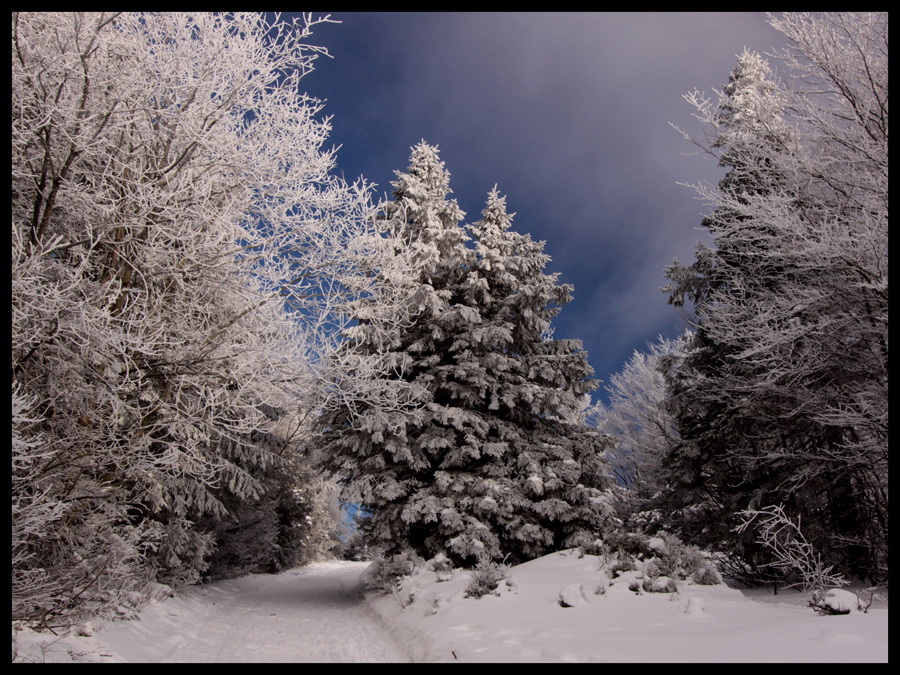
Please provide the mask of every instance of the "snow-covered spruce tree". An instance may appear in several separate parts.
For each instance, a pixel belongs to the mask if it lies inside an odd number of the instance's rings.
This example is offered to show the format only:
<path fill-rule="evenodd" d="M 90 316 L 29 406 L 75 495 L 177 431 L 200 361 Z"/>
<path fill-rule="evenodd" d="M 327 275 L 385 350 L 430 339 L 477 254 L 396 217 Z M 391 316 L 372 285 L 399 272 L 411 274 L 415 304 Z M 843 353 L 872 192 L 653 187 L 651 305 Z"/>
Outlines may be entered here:
<path fill-rule="evenodd" d="M 668 388 L 667 406 L 676 419 L 680 441 L 671 447 L 665 462 L 668 481 L 677 488 L 667 492 L 668 511 L 694 515 L 671 529 L 696 544 L 716 546 L 730 539 L 738 504 L 758 487 L 742 479 L 746 467 L 735 461 L 720 463 L 711 459 L 743 445 L 742 440 L 755 435 L 753 415 L 727 414 L 728 402 L 707 378 L 707 372 L 746 376 L 753 367 L 736 357 L 739 347 L 714 341 L 708 333 L 706 317 L 715 306 L 713 299 L 716 293 L 727 293 L 733 282 L 728 276 L 743 269 L 752 262 L 763 262 L 776 244 L 773 228 L 766 221 L 747 218 L 743 209 L 717 203 L 715 212 L 701 223 L 714 235 L 715 250 L 699 242 L 695 261 L 687 268 L 676 261 L 666 269 L 671 304 L 682 306 L 687 298 L 695 306 L 694 333 L 681 353 L 664 356 L 661 364 L 666 373 Z M 781 158 L 793 151 L 792 130 L 783 120 L 785 101 L 764 58 L 745 49 L 715 102 L 695 91 L 686 97 L 710 126 L 708 149 L 729 172 L 716 188 L 744 207 L 751 196 L 771 195 L 790 183 Z M 761 286 L 771 285 L 777 278 L 777 269 L 757 280 Z M 730 475 L 711 477 L 712 465 Z"/>
<path fill-rule="evenodd" d="M 502 199 L 492 192 L 483 220 L 469 228 L 477 243 L 475 252 L 465 246 L 466 236 L 458 224 L 464 215 L 449 198 L 449 176 L 434 148 L 423 143 L 414 148 L 409 171 L 394 182 L 394 201 L 385 205 L 385 217 L 417 253 L 420 273 L 408 296 L 416 311 L 412 323 L 398 328 L 390 360 L 395 369 L 394 378 L 380 383 L 387 388 L 405 382 L 424 405 L 390 414 L 361 405 L 355 409 L 332 409 L 321 420 L 323 436 L 315 441 L 321 463 L 343 484 L 342 499 L 363 505 L 369 515 L 361 525 L 371 541 L 388 554 L 410 550 L 426 558 L 442 552 L 458 564 L 473 564 L 482 559 L 520 561 L 597 536 L 605 511 L 601 488 L 605 476 L 600 460 L 603 438 L 566 422 L 595 384 L 579 342 L 549 339 L 550 320 L 570 298 L 570 288 L 541 272 L 548 259 L 530 238 L 507 231 L 511 222 Z M 366 351 L 370 323 L 361 323 L 347 350 Z"/>
<path fill-rule="evenodd" d="M 446 387 L 453 397 L 481 415 L 487 426 L 481 442 L 482 454 L 502 453 L 507 482 L 496 511 L 478 515 L 489 520 L 499 533 L 501 551 L 512 561 L 522 561 L 555 550 L 594 541 L 605 526 L 612 504 L 603 491 L 609 484 L 609 468 L 603 457 L 612 439 L 579 424 L 578 419 L 587 397 L 598 386 L 579 340 L 553 339 L 551 321 L 571 299 L 572 285 L 558 284 L 558 275 L 543 273 L 550 258 L 543 251 L 544 244 L 511 230 L 512 218 L 496 188 L 490 193 L 480 221 L 468 227 L 476 246 L 476 261 L 465 285 L 466 304 L 479 308 L 482 319 L 460 334 L 452 349 L 463 371 L 457 366 L 444 367 Z M 478 448 L 463 449 L 457 461 L 465 468 L 466 456 Z"/>
<path fill-rule="evenodd" d="M 326 379 L 316 371 L 344 321 L 335 308 L 349 296 L 379 293 L 371 268 L 397 265 L 378 232 L 366 188 L 349 186 L 333 177 L 334 155 L 321 149 L 330 127 L 316 118 L 321 103 L 298 94 L 299 80 L 311 67 L 317 51 L 305 44 L 312 21 L 270 23 L 257 14 L 12 14 L 12 373 L 19 409 L 14 417 L 13 544 L 13 616 L 21 618 L 70 611 L 87 599 L 113 601 L 110 593 L 140 589 L 149 578 L 178 584 L 199 579 L 215 541 L 215 532 L 196 529 L 202 516 L 225 517 L 227 496 L 239 501 L 259 499 L 266 492 L 262 473 L 290 475 L 289 459 L 254 441 L 254 433 L 273 433 L 289 440 Z"/>
<path fill-rule="evenodd" d="M 887 15 L 789 15 L 771 22 L 794 42 L 783 56 L 792 76 L 784 85 L 771 78 L 765 60 L 746 52 L 716 103 L 695 94 L 689 97 L 713 132 L 700 146 L 718 157 L 730 172 L 718 186 L 699 188 L 715 209 L 704 223 L 714 237 L 715 251 L 701 246 L 693 266 L 672 265 L 668 270 L 672 302 L 694 301 L 697 332 L 689 355 L 671 373 L 672 403 L 682 441 L 669 458 L 673 476 L 682 492 L 704 500 L 712 493 L 722 509 L 716 536 L 728 537 L 737 511 L 782 503 L 791 515 L 802 515 L 806 538 L 843 571 L 880 578 L 887 569 Z"/>

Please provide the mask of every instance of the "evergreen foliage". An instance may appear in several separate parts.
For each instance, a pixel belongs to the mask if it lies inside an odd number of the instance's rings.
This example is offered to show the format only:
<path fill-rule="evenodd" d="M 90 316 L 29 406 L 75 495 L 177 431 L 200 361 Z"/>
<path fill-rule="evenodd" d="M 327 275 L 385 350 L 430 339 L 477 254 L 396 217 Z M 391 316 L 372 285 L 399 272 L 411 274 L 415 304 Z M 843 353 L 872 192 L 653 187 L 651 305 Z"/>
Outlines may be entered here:
<path fill-rule="evenodd" d="M 284 439 L 273 434 L 257 433 L 250 440 L 262 451 L 271 453 L 273 459 L 266 466 L 250 465 L 245 468 L 260 482 L 262 489 L 258 498 L 241 498 L 226 490 L 219 491 L 219 498 L 228 510 L 224 517 L 205 517 L 198 520 L 198 531 L 213 534 L 214 549 L 207 555 L 208 568 L 204 577 L 213 580 L 231 578 L 253 573 L 275 573 L 326 557 L 339 544 L 340 516 L 332 486 L 313 472 Z"/>
<path fill-rule="evenodd" d="M 596 385 L 579 341 L 551 339 L 549 322 L 570 299 L 571 288 L 542 272 L 548 260 L 542 244 L 510 231 L 511 218 L 495 189 L 489 196 L 482 220 L 469 227 L 476 248 L 466 248 L 467 237 L 459 225 L 463 215 L 449 195 L 449 177 L 434 148 L 423 143 L 414 148 L 408 173 L 398 173 L 393 200 L 383 211 L 392 228 L 417 252 L 419 274 L 409 293 L 416 312 L 410 325 L 400 326 L 389 358 L 395 366 L 394 378 L 382 384 L 393 387 L 399 379 L 418 391 L 420 406 L 388 414 L 366 406 L 328 410 L 321 420 L 322 437 L 316 441 L 318 461 L 343 485 L 342 499 L 362 504 L 370 514 L 362 523 L 363 531 L 389 555 L 410 549 L 426 559 L 442 553 L 456 564 L 472 565 L 481 560 L 519 562 L 594 538 L 605 517 L 605 467 L 600 459 L 606 438 L 571 423 L 585 397 Z M 365 335 L 371 324 L 362 322 L 347 349 L 368 350 Z"/>
<path fill-rule="evenodd" d="M 679 439 L 665 463 L 679 506 L 696 506 L 701 517 L 682 524 L 705 543 L 740 549 L 754 563 L 766 556 L 748 533 L 738 542 L 733 531 L 738 511 L 782 503 L 788 516 L 802 516 L 806 537 L 843 571 L 880 579 L 887 571 L 887 18 L 882 15 L 789 15 L 772 23 L 794 41 L 792 50 L 783 56 L 796 78 L 789 85 L 775 81 L 764 59 L 745 51 L 716 103 L 695 93 L 688 97 L 712 131 L 703 148 L 715 155 L 729 172 L 716 188 L 699 188 L 716 208 L 703 224 L 714 236 L 715 250 L 700 245 L 693 265 L 672 264 L 667 270 L 671 303 L 694 302 L 696 331 L 684 355 L 667 359 L 668 411 L 676 417 Z"/>

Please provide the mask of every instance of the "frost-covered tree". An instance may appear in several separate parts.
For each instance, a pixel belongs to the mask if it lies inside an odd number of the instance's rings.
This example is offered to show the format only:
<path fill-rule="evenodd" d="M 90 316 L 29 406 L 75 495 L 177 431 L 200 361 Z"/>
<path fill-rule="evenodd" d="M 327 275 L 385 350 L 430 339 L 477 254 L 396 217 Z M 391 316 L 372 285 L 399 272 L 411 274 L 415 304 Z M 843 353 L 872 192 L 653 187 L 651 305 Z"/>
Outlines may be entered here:
<path fill-rule="evenodd" d="M 322 104 L 299 93 L 299 82 L 321 50 L 305 45 L 314 21 L 270 22 L 256 14 L 70 14 L 12 13 L 12 369 L 14 393 L 13 527 L 13 616 L 41 616 L 117 590 L 139 589 L 149 578 L 181 584 L 199 579 L 215 542 L 215 532 L 195 527 L 200 517 L 226 517 L 228 500 L 257 501 L 267 492 L 262 475 L 290 474 L 290 458 L 258 443 L 255 434 L 276 434 L 294 445 L 326 377 L 321 372 L 346 320 L 339 307 L 352 298 L 381 294 L 388 272 L 376 279 L 371 270 L 400 265 L 374 220 L 366 186 L 349 186 L 333 176 L 334 154 L 322 148 L 330 126 L 317 118 Z M 398 315 L 384 300 L 373 305 Z"/>
<path fill-rule="evenodd" d="M 616 440 L 606 455 L 617 482 L 641 498 L 649 498 L 666 485 L 666 476 L 662 465 L 664 459 L 679 441 L 676 421 L 666 406 L 668 392 L 663 371 L 662 357 L 680 353 L 692 335 L 688 332 L 673 341 L 660 336 L 657 342 L 649 346 L 649 353 L 644 353 L 636 350 L 620 372 L 612 375 L 606 388 L 609 395 L 609 404 L 596 412 L 596 427 Z"/>
<path fill-rule="evenodd" d="M 584 403 L 597 385 L 580 340 L 554 339 L 551 322 L 571 299 L 572 286 L 558 283 L 558 275 L 543 273 L 550 259 L 543 251 L 544 244 L 511 230 L 512 218 L 496 188 L 490 193 L 480 221 L 468 227 L 476 246 L 476 261 L 466 283 L 467 304 L 479 308 L 482 319 L 459 337 L 454 348 L 461 363 L 470 363 L 469 372 L 454 389 L 455 395 L 490 422 L 483 446 L 501 439 L 509 490 L 499 513 L 490 520 L 499 526 L 501 551 L 515 560 L 531 559 L 548 551 L 593 541 L 605 526 L 611 505 L 603 490 L 609 485 L 609 469 L 603 457 L 612 439 L 579 424 Z M 450 367 L 448 379 L 459 377 L 457 368 Z"/>
<path fill-rule="evenodd" d="M 722 508 L 722 525 L 737 510 L 784 503 L 792 514 L 802 514 L 808 538 L 844 570 L 881 577 L 887 570 L 887 390 L 887 15 L 789 15 L 771 20 L 793 43 L 781 57 L 789 69 L 787 83 L 776 82 L 763 58 L 746 52 L 717 100 L 688 96 L 712 134 L 697 144 L 716 156 L 729 173 L 718 186 L 698 188 L 715 210 L 703 223 L 713 235 L 715 250 L 702 246 L 690 268 L 676 263 L 667 270 L 672 302 L 695 302 L 696 336 L 682 365 L 671 372 L 672 403 L 682 441 L 669 458 L 672 475 L 684 490 L 704 500 L 712 493 Z"/>
<path fill-rule="evenodd" d="M 409 494 L 415 488 L 414 472 L 423 462 L 421 450 L 415 457 L 406 437 L 407 427 L 425 413 L 421 406 L 431 400 L 431 394 L 419 375 L 422 359 L 434 359 L 430 353 L 420 354 L 433 337 L 429 322 L 449 308 L 452 286 L 459 283 L 471 257 L 464 245 L 465 235 L 459 224 L 464 215 L 454 200 L 450 200 L 449 176 L 435 149 L 422 142 L 413 149 L 408 173 L 397 172 L 398 180 L 392 184 L 394 200 L 381 205 L 381 220 L 413 254 L 417 272 L 406 279 L 402 294 L 408 306 L 409 322 L 371 316 L 371 303 L 363 299 L 350 308 L 357 323 L 344 331 L 348 341 L 334 359 L 349 366 L 339 370 L 333 387 L 340 393 L 326 403 L 318 425 L 323 434 L 312 441 L 309 452 L 315 463 L 341 481 L 341 500 L 361 506 L 365 514 L 379 513 L 377 518 L 365 518 L 365 535 L 370 545 L 400 544 L 405 530 L 397 511 L 380 508 Z M 373 378 L 362 365 L 374 358 L 386 365 L 385 376 Z M 385 343 L 389 350 L 379 353 Z M 361 373 L 353 364 L 360 363 Z"/>
<path fill-rule="evenodd" d="M 549 259 L 529 237 L 512 233 L 503 198 L 492 192 L 482 220 L 469 228 L 477 246 L 474 251 L 464 245 L 468 239 L 459 224 L 464 215 L 449 197 L 449 176 L 434 148 L 423 143 L 414 148 L 408 173 L 398 173 L 393 200 L 384 207 L 386 221 L 413 250 L 420 272 L 408 295 L 415 314 L 410 324 L 398 327 L 389 359 L 395 374 L 381 384 L 389 388 L 403 382 L 423 404 L 416 409 L 389 413 L 363 405 L 354 410 L 332 408 L 322 419 L 323 437 L 315 441 L 320 462 L 343 484 L 343 499 L 363 505 L 368 515 L 362 528 L 388 555 L 410 549 L 427 558 L 442 552 L 460 565 L 483 559 L 525 560 L 596 535 L 604 515 L 602 450 L 603 438 L 566 422 L 576 413 L 584 395 L 596 386 L 579 342 L 549 338 L 550 321 L 570 298 L 570 289 L 542 271 Z M 349 351 L 367 351 L 372 321 L 361 321 L 348 344 Z"/>

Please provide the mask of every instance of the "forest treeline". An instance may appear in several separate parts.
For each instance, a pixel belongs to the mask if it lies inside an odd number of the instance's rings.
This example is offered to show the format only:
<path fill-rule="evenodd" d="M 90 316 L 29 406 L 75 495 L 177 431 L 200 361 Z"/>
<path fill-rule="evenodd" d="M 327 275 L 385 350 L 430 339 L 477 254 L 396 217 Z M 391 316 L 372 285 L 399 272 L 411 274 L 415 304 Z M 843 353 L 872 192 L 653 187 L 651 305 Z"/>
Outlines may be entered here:
<path fill-rule="evenodd" d="M 712 209 L 703 222 L 714 246 L 699 244 L 693 262 L 668 266 L 665 291 L 689 321 L 685 334 L 636 354 L 609 382 L 610 405 L 590 405 L 597 384 L 580 341 L 553 338 L 552 322 L 574 290 L 547 272 L 543 244 L 517 232 L 498 187 L 487 192 L 481 218 L 465 225 L 437 148 L 422 141 L 393 185 L 392 199 L 375 204 L 368 185 L 338 179 L 320 101 L 298 94 L 321 49 L 308 43 L 315 21 L 309 14 L 289 22 L 256 14 L 12 13 L 12 618 L 51 626 L 137 607 L 161 584 L 177 586 L 254 572 L 274 572 L 349 549 L 393 561 L 432 559 L 467 567 L 526 561 L 555 550 L 662 533 L 717 553 L 721 572 L 750 583 L 796 575 L 759 526 L 776 515 L 838 573 L 878 581 L 887 578 L 887 15 L 875 14 L 784 15 L 770 21 L 790 39 L 779 81 L 765 57 L 745 51 L 720 92 L 687 95 L 707 133 L 688 138 L 728 171 L 718 186 L 696 186 Z M 345 523 L 340 504 L 358 506 L 354 533 Z"/>

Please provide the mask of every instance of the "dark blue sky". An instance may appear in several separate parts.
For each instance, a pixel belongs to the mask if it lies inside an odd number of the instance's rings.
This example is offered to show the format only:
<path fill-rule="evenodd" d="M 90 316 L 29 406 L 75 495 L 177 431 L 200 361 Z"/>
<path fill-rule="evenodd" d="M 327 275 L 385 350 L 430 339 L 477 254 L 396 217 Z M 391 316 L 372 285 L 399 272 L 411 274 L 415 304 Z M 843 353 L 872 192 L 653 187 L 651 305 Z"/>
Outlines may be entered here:
<path fill-rule="evenodd" d="M 546 242 L 545 252 L 553 259 L 546 269 L 574 287 L 574 299 L 554 322 L 555 337 L 582 339 L 597 378 L 606 382 L 636 350 L 661 334 L 674 338 L 686 325 L 658 287 L 664 285 L 663 268 L 675 257 L 690 263 L 705 208 L 692 189 L 677 184 L 719 180 L 722 174 L 711 157 L 700 155 L 668 122 L 694 133 L 700 128 L 683 96 L 695 88 L 708 92 L 723 85 L 744 46 L 761 52 L 784 47 L 784 37 L 768 25 L 763 14 L 451 13 L 334 13 L 332 18 L 342 23 L 315 26 L 310 43 L 327 48 L 333 58 L 321 57 L 303 83 L 308 94 L 326 101 L 325 114 L 333 116 L 331 143 L 339 145 L 338 168 L 350 182 L 361 176 L 376 184 L 379 198 L 390 192 L 395 170 L 406 170 L 411 147 L 422 139 L 437 146 L 451 176 L 452 191 L 469 223 L 479 219 L 488 193 L 495 184 L 506 197 L 515 230 Z M 602 383 L 597 396 L 606 399 Z"/>

